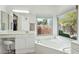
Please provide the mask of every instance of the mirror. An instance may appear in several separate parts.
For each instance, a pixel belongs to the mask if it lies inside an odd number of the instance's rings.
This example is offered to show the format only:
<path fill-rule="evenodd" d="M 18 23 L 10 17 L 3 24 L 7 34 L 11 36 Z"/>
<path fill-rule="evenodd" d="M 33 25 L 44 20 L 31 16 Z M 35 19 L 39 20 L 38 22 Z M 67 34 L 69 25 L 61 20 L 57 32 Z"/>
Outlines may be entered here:
<path fill-rule="evenodd" d="M 22 32 L 20 31 L 25 32 L 29 31 L 29 25 L 30 27 L 29 23 L 29 19 L 27 15 L 28 14 L 25 14 L 13 12 L 13 16 L 12 25 L 13 28 L 11 29 L 14 31 L 19 31 Z M 32 25 L 33 25 L 33 24 L 32 23 Z"/>
<path fill-rule="evenodd" d="M 0 31 L 5 31 L 9 30 L 9 14 L 8 14 L 5 12 L 4 11 L 0 11 Z"/>
<path fill-rule="evenodd" d="M 35 25 L 36 24 L 31 23 L 31 26 L 29 23 L 29 17 L 31 17 L 26 15 L 28 14 L 17 13 L 13 12 L 10 14 L 7 13 L 3 11 L 0 11 L 0 32 L 4 32 L 3 31 L 7 33 L 8 31 L 13 32 L 15 31 L 19 32 L 17 31 L 23 32 L 27 32 L 31 30 L 32 31 L 36 30 L 33 28 Z M 33 26 L 33 27 L 32 28 L 32 26 Z"/>

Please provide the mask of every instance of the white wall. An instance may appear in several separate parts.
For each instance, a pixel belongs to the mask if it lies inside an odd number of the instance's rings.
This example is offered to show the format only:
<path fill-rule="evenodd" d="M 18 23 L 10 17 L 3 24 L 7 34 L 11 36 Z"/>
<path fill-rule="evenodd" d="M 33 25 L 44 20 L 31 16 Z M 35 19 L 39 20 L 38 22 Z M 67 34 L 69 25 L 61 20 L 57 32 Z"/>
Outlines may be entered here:
<path fill-rule="evenodd" d="M 22 23 L 21 21 L 22 25 L 22 31 L 29 31 L 29 18 L 26 16 L 22 16 L 22 21 L 21 19 Z"/>
<path fill-rule="evenodd" d="M 18 31 L 26 31 L 30 32 L 30 23 L 36 23 L 36 17 L 34 15 L 28 14 L 23 14 L 15 13 L 18 17 Z"/>
<path fill-rule="evenodd" d="M 56 37 L 58 34 L 57 23 L 57 18 L 55 14 L 53 17 L 53 37 Z"/>
<path fill-rule="evenodd" d="M 7 12 L 6 11 L 6 6 L 2 5 L 0 5 L 0 10 Z"/>

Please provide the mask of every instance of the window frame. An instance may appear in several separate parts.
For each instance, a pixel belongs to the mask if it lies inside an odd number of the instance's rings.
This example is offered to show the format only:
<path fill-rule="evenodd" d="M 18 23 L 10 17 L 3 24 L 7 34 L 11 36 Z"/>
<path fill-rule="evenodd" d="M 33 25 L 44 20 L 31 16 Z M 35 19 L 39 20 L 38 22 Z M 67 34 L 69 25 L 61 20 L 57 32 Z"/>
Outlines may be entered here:
<path fill-rule="evenodd" d="M 53 24 L 52 27 L 52 33 L 47 35 L 38 35 L 37 31 L 37 27 L 38 23 L 37 22 L 38 22 L 37 18 L 44 18 L 48 19 L 51 18 L 52 20 L 52 24 L 53 22 L 53 16 L 49 17 L 43 16 L 36 16 L 36 32 L 36 36 L 52 36 L 53 34 Z"/>
<path fill-rule="evenodd" d="M 59 34 L 59 25 L 58 24 L 59 20 L 59 16 L 64 15 L 64 14 L 70 12 L 68 11 L 72 11 L 75 10 L 77 14 L 77 23 L 76 21 L 77 25 L 77 34 L 76 32 L 77 36 L 77 39 L 76 40 L 78 40 L 78 8 L 75 8 L 67 10 L 66 11 L 58 15 L 57 16 L 57 35 L 65 38 L 72 39 L 67 37 L 60 35 Z M 73 39 L 74 40 L 76 39 Z"/>

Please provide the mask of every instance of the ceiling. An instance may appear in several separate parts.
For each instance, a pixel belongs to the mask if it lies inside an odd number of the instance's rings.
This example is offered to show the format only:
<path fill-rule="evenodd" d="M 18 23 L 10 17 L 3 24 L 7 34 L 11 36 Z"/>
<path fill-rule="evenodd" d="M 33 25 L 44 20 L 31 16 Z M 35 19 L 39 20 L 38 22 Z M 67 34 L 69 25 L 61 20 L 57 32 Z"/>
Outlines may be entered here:
<path fill-rule="evenodd" d="M 6 6 L 7 10 L 17 9 L 20 10 L 29 10 L 31 14 L 38 15 L 49 15 L 47 16 L 51 15 L 49 16 L 57 15 L 66 11 L 67 10 L 74 8 L 76 7 L 73 5 L 8 5 Z"/>

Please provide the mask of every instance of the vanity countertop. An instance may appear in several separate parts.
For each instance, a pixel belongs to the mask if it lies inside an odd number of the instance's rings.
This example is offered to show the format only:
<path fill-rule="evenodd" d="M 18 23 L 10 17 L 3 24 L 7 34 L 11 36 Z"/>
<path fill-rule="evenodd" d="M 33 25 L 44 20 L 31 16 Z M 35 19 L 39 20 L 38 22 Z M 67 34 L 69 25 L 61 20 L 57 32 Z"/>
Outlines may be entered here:
<path fill-rule="evenodd" d="M 10 35 L 8 34 L 13 35 L 11 34 L 16 35 L 23 34 L 27 34 L 29 32 L 21 31 L 2 31 L 1 33 L 0 31 L 0 35 L 8 35 L 6 34 Z"/>
<path fill-rule="evenodd" d="M 25 35 L 29 33 L 18 31 L 2 31 L 4 32 L 0 32 L 0 38 L 14 38 L 18 35 Z"/>
<path fill-rule="evenodd" d="M 30 36 L 35 34 L 31 32 L 29 32 L 25 31 L 27 32 L 23 31 L 8 31 L 6 32 L 0 32 L 0 38 L 9 38 L 13 37 L 14 38 L 21 35 L 22 37 L 22 35 L 25 36 L 29 36 L 30 34 Z"/>

